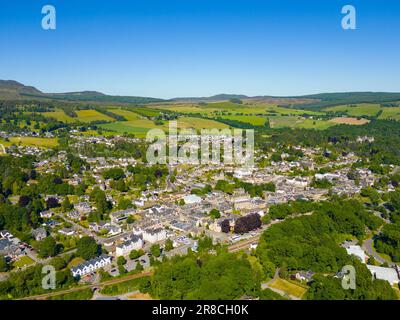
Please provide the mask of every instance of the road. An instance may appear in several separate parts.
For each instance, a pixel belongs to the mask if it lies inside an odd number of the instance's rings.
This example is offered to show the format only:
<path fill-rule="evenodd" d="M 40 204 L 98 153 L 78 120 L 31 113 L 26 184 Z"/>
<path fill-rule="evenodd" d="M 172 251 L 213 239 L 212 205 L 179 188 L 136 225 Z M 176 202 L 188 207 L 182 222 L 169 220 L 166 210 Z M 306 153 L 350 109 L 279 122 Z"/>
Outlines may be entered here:
<path fill-rule="evenodd" d="M 383 258 L 378 254 L 376 252 L 373 248 L 373 245 L 374 237 L 372 237 L 364 241 L 362 246 L 363 250 L 365 250 L 369 256 L 373 256 L 375 260 L 382 264 L 385 263 L 386 263 L 390 266 L 394 266 L 395 265 L 391 262 Z"/>
<path fill-rule="evenodd" d="M 94 284 L 77 287 L 73 288 L 50 293 L 33 296 L 22 298 L 17 300 L 44 300 L 50 297 L 52 297 L 69 293 L 80 291 L 86 289 L 92 289 L 125 282 L 131 280 L 145 277 L 153 275 L 153 271 L 146 271 L 148 272 L 143 272 L 139 274 L 131 275 L 122 278 L 114 279 L 98 284 Z"/>

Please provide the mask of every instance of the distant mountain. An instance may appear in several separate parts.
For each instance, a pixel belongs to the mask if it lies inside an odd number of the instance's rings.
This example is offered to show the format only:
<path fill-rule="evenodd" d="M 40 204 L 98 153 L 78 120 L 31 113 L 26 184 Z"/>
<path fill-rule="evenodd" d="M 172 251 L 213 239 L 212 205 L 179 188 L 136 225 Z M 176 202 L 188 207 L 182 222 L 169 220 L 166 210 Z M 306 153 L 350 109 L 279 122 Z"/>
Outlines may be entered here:
<path fill-rule="evenodd" d="M 26 86 L 16 81 L 10 80 L 0 80 L 0 96 L 1 98 L 10 99 L 15 99 L 23 95 L 27 94 L 31 94 L 41 96 L 43 95 L 43 93 L 37 89 L 31 86 Z"/>
<path fill-rule="evenodd" d="M 166 100 L 156 98 L 129 96 L 119 96 L 107 95 L 100 92 L 92 91 L 73 92 L 63 93 L 44 93 L 32 86 L 26 86 L 16 81 L 10 80 L 0 80 L 0 99 L 13 100 L 15 99 L 20 100 L 24 99 L 35 100 L 35 99 L 42 100 L 55 100 L 70 101 L 108 103 L 144 103 L 161 102 Z"/>
<path fill-rule="evenodd" d="M 194 102 L 192 103 L 199 102 L 210 102 L 227 101 L 233 99 L 238 99 L 242 100 L 250 98 L 249 97 L 245 95 L 229 94 L 219 94 L 214 96 L 206 97 L 184 97 L 171 99 L 172 101 L 187 102 Z"/>

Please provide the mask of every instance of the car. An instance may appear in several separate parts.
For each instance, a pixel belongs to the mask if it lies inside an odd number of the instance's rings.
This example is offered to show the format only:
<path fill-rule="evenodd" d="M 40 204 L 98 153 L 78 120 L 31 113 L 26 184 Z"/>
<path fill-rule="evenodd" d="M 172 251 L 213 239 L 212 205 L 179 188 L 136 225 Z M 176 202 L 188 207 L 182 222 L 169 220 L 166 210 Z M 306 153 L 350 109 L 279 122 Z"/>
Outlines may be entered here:
<path fill-rule="evenodd" d="M 147 262 L 143 259 L 141 259 L 140 261 L 141 263 L 145 263 Z"/>
<path fill-rule="evenodd" d="M 111 270 L 112 273 L 117 271 L 115 268 Z"/>

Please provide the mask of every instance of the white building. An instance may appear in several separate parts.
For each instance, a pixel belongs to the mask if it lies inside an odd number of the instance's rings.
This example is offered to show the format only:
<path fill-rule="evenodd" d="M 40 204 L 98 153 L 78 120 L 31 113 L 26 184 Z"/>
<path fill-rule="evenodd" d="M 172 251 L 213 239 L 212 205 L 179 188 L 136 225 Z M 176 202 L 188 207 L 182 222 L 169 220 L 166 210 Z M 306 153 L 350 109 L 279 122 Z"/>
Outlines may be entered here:
<path fill-rule="evenodd" d="M 100 268 L 102 268 L 110 264 L 111 264 L 111 256 L 106 255 L 102 255 L 102 256 L 92 259 L 81 264 L 75 267 L 72 267 L 71 270 L 73 277 L 81 277 L 90 273 Z"/>
<path fill-rule="evenodd" d="M 360 246 L 356 245 L 351 245 L 345 249 L 349 255 L 354 255 L 361 260 L 361 262 L 365 264 L 368 258 L 364 251 Z"/>
<path fill-rule="evenodd" d="M 374 278 L 387 281 L 392 285 L 398 284 L 400 280 L 396 271 L 394 268 L 381 267 L 379 266 L 367 265 L 367 267 L 370 271 Z"/>
<path fill-rule="evenodd" d="M 155 229 L 145 229 L 142 234 L 143 238 L 143 240 L 153 243 L 164 240 L 167 238 L 167 234 L 165 229 L 161 228 L 157 228 Z"/>
<path fill-rule="evenodd" d="M 128 254 L 133 250 L 138 250 L 142 248 L 143 246 L 143 240 L 139 237 L 135 235 L 133 235 L 130 240 L 127 241 L 120 245 L 117 245 L 116 248 L 116 255 L 117 257 L 122 256 L 124 256 Z"/>

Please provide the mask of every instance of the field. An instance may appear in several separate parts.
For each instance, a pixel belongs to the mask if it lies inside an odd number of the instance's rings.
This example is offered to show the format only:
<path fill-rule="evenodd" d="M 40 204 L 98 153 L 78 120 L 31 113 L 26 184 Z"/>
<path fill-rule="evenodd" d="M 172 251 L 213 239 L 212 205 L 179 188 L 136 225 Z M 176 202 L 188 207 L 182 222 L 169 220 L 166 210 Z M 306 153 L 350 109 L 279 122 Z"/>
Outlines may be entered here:
<path fill-rule="evenodd" d="M 113 131 L 121 134 L 125 133 L 129 133 L 134 134 L 138 137 L 145 137 L 147 132 L 151 129 L 158 128 L 163 130 L 168 131 L 168 122 L 164 122 L 163 125 L 156 125 L 153 121 L 145 119 L 141 119 L 137 120 L 109 123 L 100 125 L 100 127 L 106 130 Z M 228 128 L 229 126 L 216 121 L 204 119 L 189 117 L 183 117 L 178 119 L 178 127 L 182 129 L 187 128 L 193 128 L 197 130 L 204 128 L 215 128 L 219 129 Z"/>
<path fill-rule="evenodd" d="M 115 121 L 114 119 L 110 117 L 95 110 L 78 110 L 77 112 L 76 110 L 77 117 L 78 115 L 77 120 L 78 120 L 82 122 L 103 121 Z"/>
<path fill-rule="evenodd" d="M 379 119 L 389 119 L 400 120 L 400 107 L 385 107 L 384 109 L 383 107 L 383 112 L 379 117 Z"/>
<path fill-rule="evenodd" d="M 58 139 L 56 138 L 50 138 L 28 137 L 11 137 L 8 141 L 0 140 L 0 143 L 4 145 L 6 147 L 13 145 L 12 144 L 24 146 L 30 146 L 42 148 L 49 148 L 54 147 L 58 145 Z"/>
<path fill-rule="evenodd" d="M 341 105 L 324 109 L 325 111 L 340 112 L 345 112 L 350 116 L 356 117 L 367 116 L 374 116 L 382 109 L 379 104 L 358 104 L 354 106 L 346 105 Z"/>
<path fill-rule="evenodd" d="M 337 117 L 339 118 L 334 118 L 330 120 L 330 122 L 338 124 L 342 124 L 357 125 L 363 125 L 369 122 L 369 120 L 360 118 L 362 119 L 360 119 L 347 117 Z"/>
<path fill-rule="evenodd" d="M 233 115 L 229 116 L 221 116 L 221 118 L 225 119 L 238 121 L 248 123 L 255 126 L 263 126 L 267 120 L 267 118 L 259 116 L 252 116 Z"/>
<path fill-rule="evenodd" d="M 284 127 L 295 128 L 314 129 L 323 130 L 325 129 L 336 124 L 325 120 L 320 120 L 308 119 L 296 116 L 269 116 L 270 126 L 273 128 L 286 128 Z"/>
<path fill-rule="evenodd" d="M 34 260 L 33 260 L 28 256 L 23 256 L 18 260 L 13 263 L 13 266 L 16 267 L 23 268 L 21 267 L 28 266 L 34 264 Z"/>
<path fill-rule="evenodd" d="M 43 115 L 47 117 L 50 117 L 62 122 L 71 123 L 76 121 L 77 120 L 73 118 L 64 113 L 64 111 L 60 109 L 55 110 L 57 111 L 48 112 L 44 112 Z"/>
<path fill-rule="evenodd" d="M 107 109 L 107 111 L 111 112 L 118 115 L 122 116 L 129 121 L 137 120 L 140 119 L 140 116 L 136 113 L 126 110 L 122 109 Z"/>
<path fill-rule="evenodd" d="M 290 295 L 300 298 L 304 295 L 307 290 L 307 289 L 301 286 L 288 281 L 284 279 L 278 278 L 269 287 L 274 288 L 284 292 Z"/>

